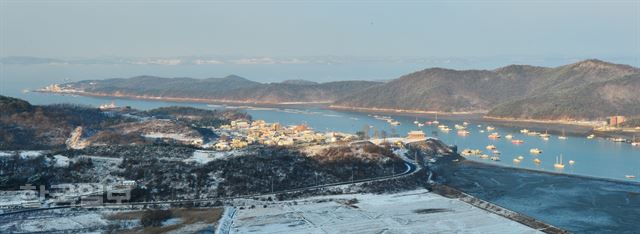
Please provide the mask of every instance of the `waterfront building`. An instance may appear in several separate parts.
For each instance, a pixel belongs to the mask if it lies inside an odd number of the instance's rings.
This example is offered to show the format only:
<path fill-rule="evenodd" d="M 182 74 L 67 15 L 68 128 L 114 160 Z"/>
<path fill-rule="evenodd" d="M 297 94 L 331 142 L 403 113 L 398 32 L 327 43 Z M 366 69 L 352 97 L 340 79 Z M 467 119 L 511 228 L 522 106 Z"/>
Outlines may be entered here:
<path fill-rule="evenodd" d="M 623 116 L 610 116 L 609 119 L 609 126 L 616 126 L 626 121 L 625 117 Z"/>
<path fill-rule="evenodd" d="M 424 132 L 420 130 L 413 130 L 415 131 L 410 131 L 407 136 L 406 139 L 411 140 L 426 140 L 426 136 Z"/>

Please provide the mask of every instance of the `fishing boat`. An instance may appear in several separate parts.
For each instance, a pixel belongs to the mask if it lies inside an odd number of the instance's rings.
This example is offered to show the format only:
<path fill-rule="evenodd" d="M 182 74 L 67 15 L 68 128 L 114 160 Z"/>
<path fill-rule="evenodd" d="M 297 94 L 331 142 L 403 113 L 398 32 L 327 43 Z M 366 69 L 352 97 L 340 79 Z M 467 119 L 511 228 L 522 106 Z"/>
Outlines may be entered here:
<path fill-rule="evenodd" d="M 561 154 L 559 160 L 557 156 L 556 159 L 556 163 L 554 164 L 554 168 L 561 169 L 565 167 L 565 166 L 562 161 L 562 156 Z"/>
<path fill-rule="evenodd" d="M 560 136 L 557 138 L 561 140 L 565 140 L 568 138 L 565 136 L 565 132 L 563 128 L 562 132 L 562 136 Z"/>
<path fill-rule="evenodd" d="M 512 139 L 513 137 L 513 135 L 509 134 L 504 137 L 507 139 Z"/>
<path fill-rule="evenodd" d="M 587 139 L 592 139 L 596 136 L 593 134 L 591 134 L 587 136 Z"/>
<path fill-rule="evenodd" d="M 541 154 L 542 152 L 543 151 L 537 148 L 532 148 L 531 150 L 530 148 L 530 153 L 533 154 Z"/>
<path fill-rule="evenodd" d="M 541 160 L 537 158 L 536 157 L 533 161 L 535 162 L 533 163 L 540 164 L 541 162 Z"/>
<path fill-rule="evenodd" d="M 501 137 L 498 133 L 495 132 L 487 136 L 490 138 L 493 139 L 497 139 Z"/>
<path fill-rule="evenodd" d="M 613 138 L 612 141 L 615 142 L 626 142 L 626 139 L 622 138 Z"/>
<path fill-rule="evenodd" d="M 491 150 L 495 150 L 497 147 L 494 145 L 488 145 L 486 148 L 486 149 Z"/>
<path fill-rule="evenodd" d="M 541 134 L 538 135 L 543 138 L 545 137 L 549 138 L 547 137 L 550 137 L 550 134 L 548 134 L 548 131 L 545 131 L 545 133 Z"/>
<path fill-rule="evenodd" d="M 525 142 L 522 140 L 517 139 L 510 141 L 514 144 L 521 144 Z"/>
<path fill-rule="evenodd" d="M 431 122 L 434 124 L 439 124 L 439 121 L 436 119 L 438 119 L 437 112 L 435 114 L 435 120 Z"/>

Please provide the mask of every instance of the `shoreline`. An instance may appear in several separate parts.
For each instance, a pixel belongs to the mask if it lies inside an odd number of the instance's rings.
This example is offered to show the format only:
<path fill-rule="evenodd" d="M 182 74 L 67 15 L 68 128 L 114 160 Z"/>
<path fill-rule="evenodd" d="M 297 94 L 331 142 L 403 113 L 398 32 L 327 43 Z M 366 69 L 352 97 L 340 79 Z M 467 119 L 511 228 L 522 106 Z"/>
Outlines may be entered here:
<path fill-rule="evenodd" d="M 93 93 L 74 91 L 76 92 L 54 92 L 42 90 L 34 90 L 33 92 L 50 94 L 71 95 L 76 95 L 88 97 L 109 98 L 113 98 L 135 100 L 145 100 L 158 101 L 182 103 L 186 103 L 190 102 L 194 103 L 215 104 L 250 104 L 260 106 L 284 106 L 307 105 L 325 105 L 331 103 L 331 101 L 302 102 L 270 102 L 248 101 L 237 100 L 221 99 L 190 98 L 182 97 L 165 97 L 155 96 L 133 95 L 126 95 L 122 94 L 118 95 L 101 93 Z"/>
<path fill-rule="evenodd" d="M 137 95 L 119 95 L 100 93 L 92 93 L 76 91 L 68 92 L 54 92 L 43 90 L 34 90 L 34 92 L 49 94 L 74 95 L 102 98 L 113 98 L 133 100 L 162 101 L 166 102 L 187 103 L 221 104 L 250 105 L 257 107 L 281 107 L 312 106 L 324 108 L 331 110 L 356 112 L 361 113 L 393 114 L 403 116 L 409 116 L 432 117 L 437 114 L 444 119 L 458 120 L 481 121 L 503 126 L 529 128 L 541 131 L 546 130 L 551 133 L 561 133 L 555 127 L 565 128 L 566 133 L 583 135 L 594 134 L 599 137 L 623 137 L 630 138 L 640 133 L 634 132 L 615 132 L 597 131 L 593 129 L 596 127 L 595 121 L 577 121 L 555 120 L 517 119 L 485 116 L 486 112 L 479 111 L 459 112 L 445 112 L 380 108 L 351 107 L 336 105 L 331 105 L 332 101 L 302 102 L 268 102 L 216 99 L 195 98 L 165 97 Z"/>

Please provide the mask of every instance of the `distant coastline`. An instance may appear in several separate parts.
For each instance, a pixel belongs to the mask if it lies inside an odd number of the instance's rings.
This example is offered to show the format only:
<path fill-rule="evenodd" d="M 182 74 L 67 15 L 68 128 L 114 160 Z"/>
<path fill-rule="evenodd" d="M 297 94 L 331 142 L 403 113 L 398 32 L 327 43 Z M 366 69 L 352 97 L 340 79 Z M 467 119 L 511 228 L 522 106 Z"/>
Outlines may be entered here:
<path fill-rule="evenodd" d="M 93 93 L 77 91 L 54 92 L 50 91 L 42 90 L 34 90 L 33 92 L 45 93 L 54 94 L 66 94 L 83 96 L 94 97 L 104 97 L 140 100 L 147 100 L 164 101 L 182 103 L 187 102 L 191 102 L 211 104 L 250 104 L 264 106 L 291 105 L 308 105 L 329 104 L 332 102 L 330 101 L 302 102 L 263 102 L 252 100 L 238 100 L 220 99 L 198 98 L 176 97 L 169 97 L 153 96 L 141 95 L 119 94 L 97 93 Z"/>
<path fill-rule="evenodd" d="M 485 111 L 447 112 L 382 108 L 353 107 L 337 105 L 332 105 L 333 102 L 328 100 L 312 102 L 268 102 L 253 100 L 240 100 L 220 99 L 198 98 L 176 97 L 168 97 L 141 95 L 101 93 L 94 93 L 79 91 L 74 91 L 66 90 L 62 92 L 56 92 L 41 89 L 31 91 L 50 94 L 75 95 L 91 97 L 108 98 L 117 98 L 137 100 L 163 101 L 181 103 L 186 103 L 190 102 L 194 103 L 217 104 L 252 105 L 263 107 L 289 107 L 298 105 L 301 106 L 318 106 L 334 110 L 347 111 L 365 113 L 385 113 L 398 115 L 411 116 L 430 117 L 437 115 L 443 119 L 464 120 L 480 120 L 486 122 L 494 123 L 498 125 L 511 126 L 543 130 L 547 130 L 552 133 L 558 133 L 562 128 L 569 134 L 583 134 L 592 133 L 604 137 L 632 137 L 638 133 L 628 132 L 605 132 L 593 131 L 594 127 L 601 125 L 603 122 L 593 121 L 549 120 L 523 119 L 493 117 L 487 116 Z"/>

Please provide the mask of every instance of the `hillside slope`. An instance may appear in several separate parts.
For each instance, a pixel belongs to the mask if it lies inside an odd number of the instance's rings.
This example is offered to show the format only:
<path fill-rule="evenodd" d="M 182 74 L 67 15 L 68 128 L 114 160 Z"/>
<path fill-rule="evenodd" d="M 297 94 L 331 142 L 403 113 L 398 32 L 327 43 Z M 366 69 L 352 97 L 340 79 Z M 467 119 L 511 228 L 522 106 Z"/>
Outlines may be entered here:
<path fill-rule="evenodd" d="M 578 119 L 597 118 L 617 113 L 640 114 L 637 110 L 640 102 L 633 102 L 638 95 L 624 92 L 616 92 L 611 88 L 618 82 L 635 83 L 640 70 L 631 66 L 609 63 L 598 60 L 586 60 L 580 62 L 554 68 L 539 67 L 524 65 L 513 65 L 493 70 L 466 70 L 462 71 L 438 68 L 432 68 L 409 74 L 389 82 L 371 87 L 336 101 L 334 105 L 340 107 L 398 109 L 405 110 L 453 112 L 488 112 L 490 116 L 517 118 L 538 119 L 573 118 Z M 618 85 L 622 91 L 630 88 Z M 625 100 L 623 103 L 616 100 Z"/>
<path fill-rule="evenodd" d="M 305 102 L 330 102 L 346 96 L 355 91 L 364 89 L 380 83 L 368 81 L 343 81 L 324 83 L 319 83 L 296 81 L 288 81 L 280 83 L 271 83 L 267 84 L 251 81 L 241 77 L 232 75 L 222 78 L 197 79 L 189 78 L 167 78 L 148 76 L 141 76 L 125 79 L 90 80 L 63 84 L 62 88 L 80 91 L 87 94 L 98 94 L 112 96 L 142 96 L 172 98 L 186 98 L 209 99 L 213 101 L 230 101 L 264 103 Z"/>

